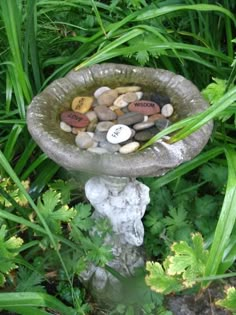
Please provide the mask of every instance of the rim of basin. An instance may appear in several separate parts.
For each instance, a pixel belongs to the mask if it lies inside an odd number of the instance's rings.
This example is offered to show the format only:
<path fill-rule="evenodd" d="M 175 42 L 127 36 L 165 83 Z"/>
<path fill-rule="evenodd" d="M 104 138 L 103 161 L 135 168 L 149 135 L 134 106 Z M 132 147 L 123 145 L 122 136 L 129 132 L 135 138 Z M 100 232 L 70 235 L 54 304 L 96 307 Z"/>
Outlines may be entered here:
<path fill-rule="evenodd" d="M 32 100 L 27 112 L 27 122 L 29 131 L 40 148 L 55 162 L 66 169 L 75 173 L 82 171 L 86 173 L 124 177 L 153 176 L 160 176 L 184 162 L 192 159 L 199 154 L 209 139 L 212 129 L 212 122 L 210 122 L 183 140 L 170 145 L 162 141 L 144 150 L 125 155 L 118 153 L 106 153 L 101 155 L 80 149 L 75 145 L 74 136 L 65 132 L 60 129 L 60 113 L 69 109 L 72 99 L 76 96 L 90 96 L 98 87 L 105 86 L 114 87 L 133 85 L 139 85 L 144 92 L 152 91 L 169 96 L 179 120 L 203 111 L 210 105 L 204 100 L 196 86 L 190 81 L 181 76 L 166 70 L 111 63 L 104 63 L 76 71 L 72 70 L 64 77 L 54 81 L 43 91 Z"/>

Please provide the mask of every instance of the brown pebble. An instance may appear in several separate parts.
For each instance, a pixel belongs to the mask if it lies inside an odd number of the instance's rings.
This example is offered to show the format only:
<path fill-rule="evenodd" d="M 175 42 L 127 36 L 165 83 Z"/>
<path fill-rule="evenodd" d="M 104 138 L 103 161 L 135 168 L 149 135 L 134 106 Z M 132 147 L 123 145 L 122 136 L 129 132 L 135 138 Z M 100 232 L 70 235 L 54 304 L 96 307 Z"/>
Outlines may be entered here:
<path fill-rule="evenodd" d="M 166 118 L 161 114 L 156 114 L 149 116 L 148 119 L 149 122 L 155 122 L 156 120 Z"/>
<path fill-rule="evenodd" d="M 158 104 L 154 102 L 145 100 L 139 100 L 141 101 L 136 101 L 129 104 L 128 109 L 133 112 L 138 112 L 148 116 L 153 115 L 160 112 L 160 108 Z"/>
<path fill-rule="evenodd" d="M 97 99 L 99 105 L 110 106 L 112 105 L 115 100 L 118 96 L 118 92 L 115 90 L 109 90 L 107 91 L 106 91 L 100 95 Z"/>
<path fill-rule="evenodd" d="M 61 116 L 61 121 L 63 121 L 69 125 L 73 127 L 80 128 L 88 126 L 89 122 L 89 119 L 83 114 L 81 114 L 77 112 L 70 111 L 66 111 L 66 112 L 61 113 L 60 118 Z"/>

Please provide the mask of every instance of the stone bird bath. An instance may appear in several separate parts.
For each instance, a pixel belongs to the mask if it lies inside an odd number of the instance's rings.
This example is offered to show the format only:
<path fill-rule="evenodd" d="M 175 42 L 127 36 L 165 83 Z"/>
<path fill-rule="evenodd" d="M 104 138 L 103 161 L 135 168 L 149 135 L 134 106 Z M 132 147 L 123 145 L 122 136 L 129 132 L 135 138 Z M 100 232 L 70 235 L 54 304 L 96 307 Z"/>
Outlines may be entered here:
<path fill-rule="evenodd" d="M 94 208 L 93 218 L 107 217 L 111 223 L 114 233 L 105 239 L 104 243 L 112 246 L 113 259 L 108 265 L 124 276 L 129 276 L 134 274 L 136 268 L 144 265 L 144 255 L 142 249 L 144 231 L 141 219 L 144 215 L 146 207 L 149 202 L 149 188 L 136 180 L 137 177 L 154 176 L 160 176 L 184 162 L 192 159 L 199 154 L 209 139 L 212 128 L 212 123 L 208 123 L 196 132 L 183 140 L 170 145 L 160 141 L 151 147 L 139 152 L 124 155 L 117 153 L 98 154 L 80 150 L 74 143 L 75 136 L 67 133 L 60 129 L 59 125 L 60 119 L 60 113 L 69 109 L 72 99 L 77 96 L 87 96 L 92 95 L 96 89 L 102 86 L 116 87 L 137 85 L 141 87 L 143 92 L 157 92 L 168 96 L 175 110 L 177 121 L 205 110 L 209 105 L 202 97 L 198 89 L 188 80 L 181 76 L 165 70 L 109 63 L 97 65 L 77 71 L 71 71 L 63 78 L 54 81 L 42 92 L 33 99 L 28 109 L 27 116 L 28 129 L 36 142 L 40 147 L 50 158 L 75 176 L 83 172 L 90 173 L 91 177 L 85 185 L 85 193 Z M 91 293 L 101 299 L 117 301 L 122 299 L 122 285 L 112 274 L 97 266 L 91 265 L 79 276 L 84 284 L 91 289 Z"/>

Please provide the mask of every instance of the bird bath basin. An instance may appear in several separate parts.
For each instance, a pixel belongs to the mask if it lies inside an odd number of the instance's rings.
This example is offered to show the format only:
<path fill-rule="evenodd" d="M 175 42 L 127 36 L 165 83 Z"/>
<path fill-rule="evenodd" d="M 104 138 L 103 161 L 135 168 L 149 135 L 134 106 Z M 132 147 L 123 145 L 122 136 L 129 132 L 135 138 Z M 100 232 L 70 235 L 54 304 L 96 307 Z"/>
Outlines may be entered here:
<path fill-rule="evenodd" d="M 149 202 L 149 188 L 137 181 L 135 177 L 154 176 L 160 176 L 184 162 L 192 159 L 199 154 L 209 139 L 213 123 L 209 123 L 183 140 L 170 145 L 162 141 L 156 143 L 145 150 L 123 155 L 119 153 L 106 153 L 101 155 L 79 149 L 75 144 L 74 135 L 67 133 L 60 129 L 60 113 L 70 109 L 72 99 L 77 96 L 85 96 L 92 95 L 96 89 L 102 86 L 113 88 L 121 86 L 140 86 L 143 92 L 157 92 L 169 97 L 173 106 L 178 120 L 191 116 L 205 110 L 209 105 L 202 97 L 198 89 L 188 80 L 181 76 L 165 70 L 107 63 L 107 64 L 96 65 L 76 71 L 71 71 L 63 78 L 54 81 L 42 92 L 33 99 L 28 109 L 27 116 L 28 128 L 33 138 L 44 152 L 55 162 L 76 176 L 83 172 L 90 173 L 91 177 L 85 185 L 85 193 L 95 210 L 93 216 L 97 218 L 104 217 L 108 218 L 112 225 L 114 234 L 103 242 L 111 244 L 114 259 L 108 264 L 124 276 L 132 275 L 137 267 L 143 266 L 144 260 L 141 246 L 143 242 L 144 230 L 141 220 L 145 212 L 146 206 Z M 122 288 L 118 280 L 108 272 L 97 266 L 91 265 L 81 276 L 82 281 L 94 291 L 96 295 L 112 300 L 117 300 L 121 299 Z"/>

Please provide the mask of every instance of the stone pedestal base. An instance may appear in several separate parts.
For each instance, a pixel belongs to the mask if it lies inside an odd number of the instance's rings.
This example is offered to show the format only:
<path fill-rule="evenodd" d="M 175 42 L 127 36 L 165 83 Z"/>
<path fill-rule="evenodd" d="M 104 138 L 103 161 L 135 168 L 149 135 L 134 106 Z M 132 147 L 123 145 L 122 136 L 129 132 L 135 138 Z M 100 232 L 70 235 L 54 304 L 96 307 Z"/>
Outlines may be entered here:
<path fill-rule="evenodd" d="M 115 270 L 122 276 L 127 277 L 134 275 L 136 268 L 144 266 L 144 253 L 142 248 L 144 233 L 143 225 L 141 220 L 145 212 L 147 204 L 149 203 L 149 188 L 143 184 L 134 179 L 130 179 L 125 177 L 114 177 L 106 176 L 102 177 L 93 177 L 85 184 L 85 192 L 88 199 L 94 208 L 93 219 L 106 218 L 111 222 L 113 233 L 104 239 L 104 245 L 109 244 L 112 248 L 113 260 L 108 263 L 108 266 Z M 100 267 L 91 264 L 80 276 L 82 281 L 90 290 L 91 294 L 100 300 L 104 300 L 108 302 L 115 301 L 117 302 L 123 299 L 122 283 L 108 271 Z"/>

